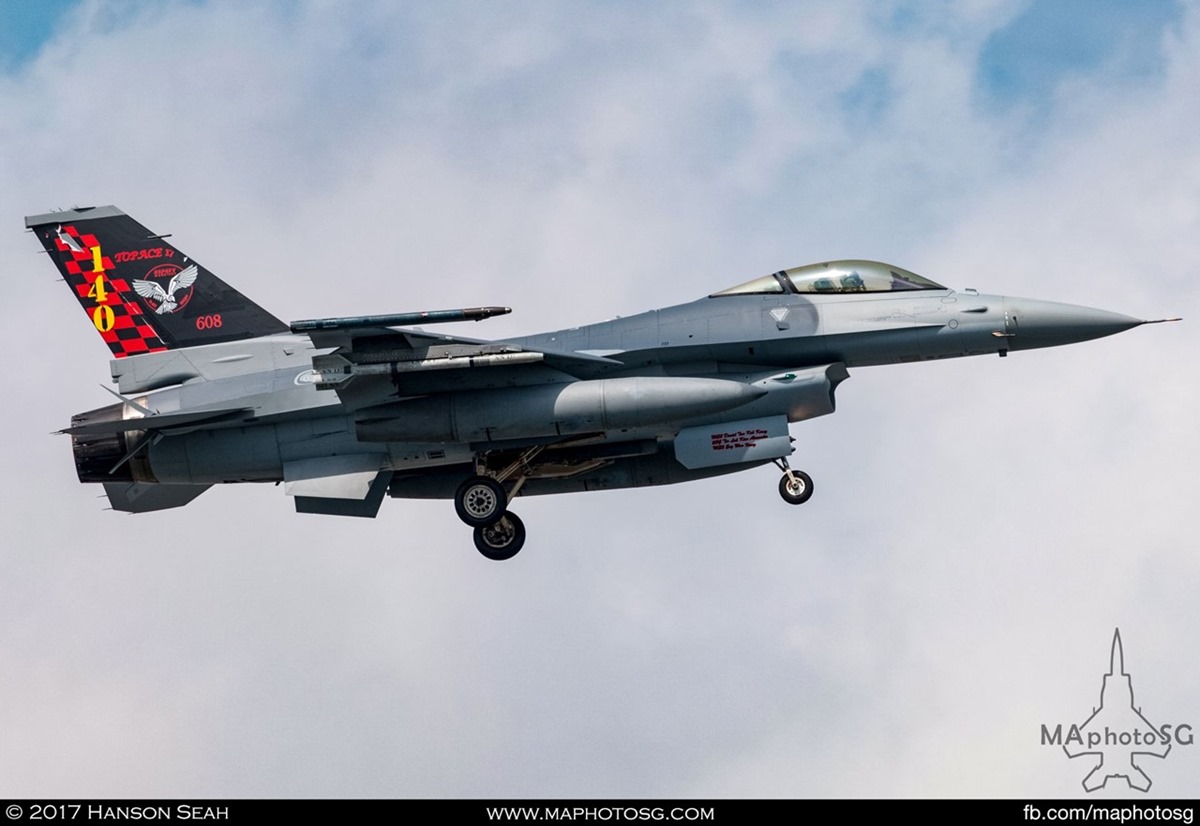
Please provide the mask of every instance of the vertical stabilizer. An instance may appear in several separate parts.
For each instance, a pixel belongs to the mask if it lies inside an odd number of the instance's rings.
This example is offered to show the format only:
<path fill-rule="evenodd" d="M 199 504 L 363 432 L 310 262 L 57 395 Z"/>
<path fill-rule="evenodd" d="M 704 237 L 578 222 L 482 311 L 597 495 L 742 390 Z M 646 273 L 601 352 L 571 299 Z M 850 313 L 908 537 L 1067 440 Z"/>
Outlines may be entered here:
<path fill-rule="evenodd" d="M 211 273 L 207 269 L 114 206 L 81 208 L 25 218 L 26 227 L 35 233 L 115 358 L 285 332 L 288 326 Z"/>
<path fill-rule="evenodd" d="M 1125 674 L 1123 659 L 1123 649 L 1118 629 L 1115 630 L 1110 657 L 1110 668 L 1108 673 L 1112 675 L 1121 674 Z"/>

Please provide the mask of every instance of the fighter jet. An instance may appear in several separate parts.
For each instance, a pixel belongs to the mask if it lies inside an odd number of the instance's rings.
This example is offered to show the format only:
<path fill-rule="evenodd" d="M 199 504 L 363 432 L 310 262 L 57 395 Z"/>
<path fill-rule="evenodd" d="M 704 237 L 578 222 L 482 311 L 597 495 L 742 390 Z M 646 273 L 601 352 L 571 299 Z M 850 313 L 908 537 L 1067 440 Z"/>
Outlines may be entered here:
<path fill-rule="evenodd" d="M 581 327 L 494 341 L 430 333 L 409 325 L 484 319 L 511 311 L 503 306 L 283 322 L 113 205 L 57 211 L 25 218 L 112 354 L 111 373 L 119 403 L 75 415 L 68 428 L 80 482 L 102 484 L 114 510 L 135 513 L 185 506 L 215 483 L 281 482 L 300 513 L 375 517 L 385 497 L 452 499 L 478 550 L 490 560 L 510 559 L 523 547 L 527 529 L 509 506 L 517 496 L 674 484 L 774 464 L 783 472 L 777 488 L 784 501 L 798 506 L 813 495 L 813 479 L 788 464 L 794 448 L 788 425 L 835 412 L 835 391 L 855 367 L 1010 352 L 1082 342 L 1153 322 L 1080 306 L 954 290 L 897 266 L 866 260 L 838 260 L 781 270 L 679 305 Z"/>

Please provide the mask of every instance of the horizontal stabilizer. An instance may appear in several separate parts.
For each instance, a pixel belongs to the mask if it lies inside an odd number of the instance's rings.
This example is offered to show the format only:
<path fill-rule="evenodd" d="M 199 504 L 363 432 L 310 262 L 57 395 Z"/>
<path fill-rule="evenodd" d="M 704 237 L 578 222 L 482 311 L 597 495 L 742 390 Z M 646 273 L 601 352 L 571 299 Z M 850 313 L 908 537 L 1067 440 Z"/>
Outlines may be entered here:
<path fill-rule="evenodd" d="M 187 505 L 207 490 L 211 485 L 183 485 L 116 482 L 105 482 L 104 488 L 113 509 L 117 511 L 131 513 L 142 513 L 175 508 Z"/>
<path fill-rule="evenodd" d="M 65 434 L 90 436 L 120 433 L 130 431 L 159 431 L 198 427 L 243 420 L 254 414 L 251 408 L 226 408 L 195 411 L 185 411 L 134 418 L 83 422 L 58 432 Z"/>

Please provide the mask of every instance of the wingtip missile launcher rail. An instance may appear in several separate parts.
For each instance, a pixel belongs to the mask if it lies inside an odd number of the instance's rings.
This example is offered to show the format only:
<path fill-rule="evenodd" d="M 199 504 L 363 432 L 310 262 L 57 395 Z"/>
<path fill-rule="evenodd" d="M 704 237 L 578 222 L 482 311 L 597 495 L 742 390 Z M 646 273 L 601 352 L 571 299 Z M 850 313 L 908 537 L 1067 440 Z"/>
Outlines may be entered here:
<path fill-rule="evenodd" d="M 461 321 L 479 321 L 496 316 L 512 313 L 511 307 L 488 306 L 480 307 L 377 315 L 341 317 L 302 320 L 291 322 L 289 328 L 294 333 L 391 327 L 418 324 L 447 323 Z"/>

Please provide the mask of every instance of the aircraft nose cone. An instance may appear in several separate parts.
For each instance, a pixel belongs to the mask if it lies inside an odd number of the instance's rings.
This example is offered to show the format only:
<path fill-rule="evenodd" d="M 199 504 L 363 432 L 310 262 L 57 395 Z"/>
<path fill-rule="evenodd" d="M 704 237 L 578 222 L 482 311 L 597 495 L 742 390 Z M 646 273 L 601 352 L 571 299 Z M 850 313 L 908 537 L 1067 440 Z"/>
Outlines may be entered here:
<path fill-rule="evenodd" d="M 1006 298 L 1005 302 L 1006 314 L 1006 328 L 1010 349 L 1028 349 L 1064 345 L 1109 336 L 1143 324 L 1143 320 L 1109 311 L 1074 305 L 1025 299 Z"/>

